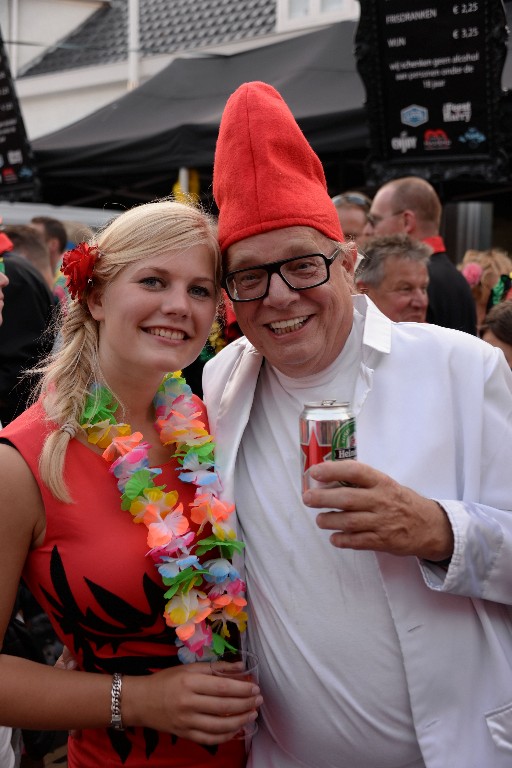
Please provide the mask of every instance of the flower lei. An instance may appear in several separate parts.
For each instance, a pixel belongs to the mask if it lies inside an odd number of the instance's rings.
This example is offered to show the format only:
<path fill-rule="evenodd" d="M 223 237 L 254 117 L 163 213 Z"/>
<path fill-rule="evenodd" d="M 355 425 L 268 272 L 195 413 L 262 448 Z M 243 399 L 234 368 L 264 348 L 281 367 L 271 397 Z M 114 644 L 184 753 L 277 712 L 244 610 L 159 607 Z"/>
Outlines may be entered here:
<path fill-rule="evenodd" d="M 94 245 L 90 246 L 85 242 L 81 242 L 72 249 L 65 252 L 62 259 L 62 265 L 61 270 L 67 279 L 67 287 L 72 298 L 76 298 L 81 299 L 86 288 L 92 281 L 92 276 L 95 263 L 100 257 L 100 253 L 98 247 Z"/>
<path fill-rule="evenodd" d="M 164 595 L 166 602 L 163 615 L 168 626 L 176 628 L 178 655 L 182 663 L 215 658 L 231 647 L 229 623 L 235 624 L 242 633 L 245 629 L 247 618 L 244 594 L 245 586 L 231 560 L 235 552 L 240 553 L 244 545 L 238 540 L 230 521 L 235 507 L 218 499 L 219 479 L 213 467 L 213 442 L 199 416 L 190 388 L 178 372 L 165 376 L 155 396 L 156 426 L 163 445 L 176 444 L 174 455 L 179 461 L 179 480 L 196 485 L 195 497 L 189 506 L 189 517 L 199 526 L 197 534 L 191 530 L 177 491 L 155 484 L 154 480 L 163 470 L 149 467 L 149 447 L 140 432 L 131 433 L 130 424 L 117 424 L 114 414 L 118 406 L 107 387 L 95 384 L 87 396 L 81 422 L 90 442 L 104 449 L 103 458 L 111 463 L 109 470 L 115 477 L 121 494 L 121 508 L 130 512 L 136 524 L 144 523 L 147 528 L 148 555 L 152 559 L 167 590 Z M 200 563 L 198 557 L 214 549 L 220 550 L 220 557 Z M 212 535 L 204 536 L 203 531 L 208 522 L 212 527 Z"/>

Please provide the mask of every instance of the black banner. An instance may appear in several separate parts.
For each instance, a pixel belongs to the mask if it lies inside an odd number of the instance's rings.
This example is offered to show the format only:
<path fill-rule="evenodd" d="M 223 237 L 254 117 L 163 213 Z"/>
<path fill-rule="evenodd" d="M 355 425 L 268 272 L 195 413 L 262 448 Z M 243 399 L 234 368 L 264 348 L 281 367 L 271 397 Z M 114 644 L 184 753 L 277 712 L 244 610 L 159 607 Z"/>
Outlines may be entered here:
<path fill-rule="evenodd" d="M 468 2 L 453 0 L 361 0 L 361 16 L 356 38 L 356 55 L 359 71 L 365 85 L 371 129 L 371 170 L 378 181 L 411 172 L 448 179 L 465 173 L 497 181 L 508 174 L 509 159 L 504 148 L 501 79 L 506 53 L 507 27 L 502 0 L 475 0 Z"/>
<path fill-rule="evenodd" d="M 10 71 L 9 63 L 0 32 L 0 199 L 15 201 L 34 199 L 37 183 L 34 163 L 31 149 L 27 137 L 18 101 Z"/>

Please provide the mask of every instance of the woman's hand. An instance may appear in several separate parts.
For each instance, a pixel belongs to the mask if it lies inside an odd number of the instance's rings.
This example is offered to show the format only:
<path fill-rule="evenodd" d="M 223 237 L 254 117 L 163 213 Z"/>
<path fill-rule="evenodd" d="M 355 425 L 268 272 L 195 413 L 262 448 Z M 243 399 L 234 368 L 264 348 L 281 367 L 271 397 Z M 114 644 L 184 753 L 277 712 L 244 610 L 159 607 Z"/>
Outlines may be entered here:
<path fill-rule="evenodd" d="M 254 683 L 219 677 L 212 675 L 209 663 L 194 663 L 178 666 L 144 677 L 124 676 L 121 702 L 122 718 L 125 725 L 137 725 L 150 727 L 201 743 L 209 745 L 226 742 L 233 738 L 244 725 L 257 719 L 257 710 L 263 700 L 258 686 Z"/>
<path fill-rule="evenodd" d="M 263 700 L 258 686 L 251 682 L 244 682 L 211 675 L 210 663 L 196 663 L 176 666 L 148 676 L 135 677 L 127 675 L 123 676 L 121 704 L 123 724 L 145 726 L 208 745 L 227 742 L 248 723 L 257 719 L 257 710 Z M 76 669 L 77 663 L 65 645 L 63 651 L 54 666 L 67 670 Z M 80 732 L 72 731 L 69 736 L 78 737 Z"/>

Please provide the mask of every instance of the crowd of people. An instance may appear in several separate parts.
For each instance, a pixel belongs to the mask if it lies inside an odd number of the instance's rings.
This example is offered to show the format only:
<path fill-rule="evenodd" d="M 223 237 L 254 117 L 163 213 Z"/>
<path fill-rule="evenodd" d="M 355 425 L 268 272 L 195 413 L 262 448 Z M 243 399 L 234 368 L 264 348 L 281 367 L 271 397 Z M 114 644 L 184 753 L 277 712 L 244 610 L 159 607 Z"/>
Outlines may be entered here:
<path fill-rule="evenodd" d="M 0 231 L 0 383 L 0 522 L 0 565 L 4 590 L 0 614 L 0 637 L 5 635 L 19 608 L 20 583 L 44 613 L 63 657 L 38 660 L 0 653 L 0 766 L 12 768 L 17 760 L 10 730 L 69 731 L 67 766 L 274 768 L 505 768 L 510 764 L 512 695 L 512 482 L 509 470 L 512 458 L 512 265 L 496 251 L 469 253 L 457 268 L 440 235 L 442 203 L 429 181 L 409 176 L 387 182 L 371 196 L 354 189 L 330 196 L 321 164 L 279 93 L 263 82 L 240 85 L 225 105 L 215 153 L 213 190 L 219 218 L 215 219 L 196 205 L 164 199 L 135 207 L 77 243 L 61 223 L 45 219 Z M 357 424 L 357 460 L 321 461 L 309 468 L 299 448 L 298 421 L 305 402 L 349 402 Z M 241 645 L 259 657 L 259 682 L 219 678 L 209 663 Z M 238 736 L 255 719 L 259 725 L 250 743 Z M 306 467 L 316 484 L 304 492 L 300 480 Z M 193 389 L 181 371 L 197 372 Z"/>

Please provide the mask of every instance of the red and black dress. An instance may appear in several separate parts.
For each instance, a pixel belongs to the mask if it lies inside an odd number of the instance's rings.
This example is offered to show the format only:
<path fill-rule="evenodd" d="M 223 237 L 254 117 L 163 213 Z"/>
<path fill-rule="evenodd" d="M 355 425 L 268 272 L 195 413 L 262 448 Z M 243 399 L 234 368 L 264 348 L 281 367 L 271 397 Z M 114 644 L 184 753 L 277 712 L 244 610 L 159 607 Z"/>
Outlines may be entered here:
<path fill-rule="evenodd" d="M 11 443 L 21 453 L 38 482 L 45 508 L 47 529 L 44 544 L 28 554 L 23 576 L 33 595 L 48 615 L 59 638 L 72 652 L 81 670 L 110 675 L 115 671 L 129 675 L 144 675 L 179 664 L 174 630 L 168 627 L 163 618 L 164 588 L 152 560 L 147 557 L 147 526 L 134 524 L 130 514 L 120 508 L 120 493 L 104 459 L 77 440 L 71 440 L 66 455 L 64 477 L 73 499 L 71 504 L 57 501 L 42 482 L 38 470 L 38 459 L 48 429 L 42 405 L 36 403 L 1 432 L 0 441 Z M 70 738 L 68 744 L 68 768 L 91 768 L 120 766 L 131 768 L 240 768 L 245 765 L 244 744 L 236 740 L 219 746 L 209 747 L 148 728 L 130 727 L 121 732 L 110 728 L 81 731 L 80 738 Z M 194 496 L 195 486 L 181 482 L 176 473 L 177 462 L 172 460 L 162 467 L 161 483 L 178 490 L 185 509 Z"/>

